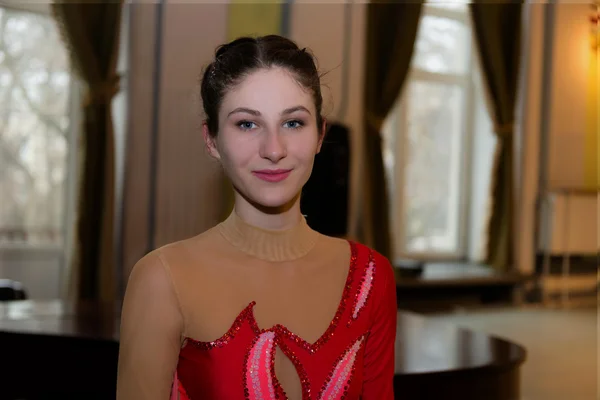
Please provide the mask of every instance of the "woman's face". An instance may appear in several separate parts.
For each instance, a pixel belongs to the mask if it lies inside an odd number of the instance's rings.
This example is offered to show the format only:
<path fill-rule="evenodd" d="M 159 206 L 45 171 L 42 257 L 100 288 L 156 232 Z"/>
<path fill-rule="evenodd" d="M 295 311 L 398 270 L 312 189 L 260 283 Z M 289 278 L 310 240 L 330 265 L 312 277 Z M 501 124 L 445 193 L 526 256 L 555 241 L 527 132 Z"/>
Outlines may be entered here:
<path fill-rule="evenodd" d="M 315 156 L 320 150 L 322 142 L 322 127 L 317 126 L 316 110 L 311 94 L 295 81 L 288 71 L 281 68 L 275 67 L 255 71 L 249 75 L 238 85 L 228 91 L 224 97 L 218 117 L 219 131 L 216 138 L 210 138 L 206 125 L 204 128 L 204 135 L 210 154 L 219 160 L 239 194 L 250 202 L 263 207 L 274 208 L 284 207 L 294 201 L 311 174 Z"/>

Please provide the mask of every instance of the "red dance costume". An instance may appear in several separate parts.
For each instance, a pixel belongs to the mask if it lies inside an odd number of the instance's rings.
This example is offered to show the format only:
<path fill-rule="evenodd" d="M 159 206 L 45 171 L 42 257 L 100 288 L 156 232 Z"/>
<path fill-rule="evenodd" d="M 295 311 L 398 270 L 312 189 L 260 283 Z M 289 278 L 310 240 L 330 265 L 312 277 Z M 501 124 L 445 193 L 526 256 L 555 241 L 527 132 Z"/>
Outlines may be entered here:
<path fill-rule="evenodd" d="M 226 334 L 214 342 L 200 342 L 189 338 L 180 353 L 171 399 L 188 400 L 203 399 L 207 400 L 228 399 L 287 399 L 286 395 L 275 376 L 274 363 L 274 353 L 278 347 L 294 364 L 301 380 L 303 400 L 315 399 L 348 400 L 359 399 L 393 400 L 394 344 L 396 330 L 395 283 L 392 269 L 386 259 L 362 245 L 351 242 L 352 252 L 351 264 L 343 295 L 336 314 L 329 327 L 315 343 L 308 343 L 283 326 L 277 325 L 269 329 L 259 329 L 253 315 L 254 301 L 242 311 Z"/>
<path fill-rule="evenodd" d="M 164 246 L 144 256 L 132 270 L 124 299 L 121 326 L 117 400 L 183 400 L 256 400 L 263 399 L 342 400 L 392 400 L 397 307 L 394 272 L 388 260 L 378 253 L 361 244 L 320 234 L 311 229 L 303 218 L 295 227 L 282 231 L 265 230 L 248 224 L 233 212 L 228 219 L 198 236 Z M 299 333 L 310 336 L 311 344 Z M 219 338 L 208 343 L 205 338 Z"/>

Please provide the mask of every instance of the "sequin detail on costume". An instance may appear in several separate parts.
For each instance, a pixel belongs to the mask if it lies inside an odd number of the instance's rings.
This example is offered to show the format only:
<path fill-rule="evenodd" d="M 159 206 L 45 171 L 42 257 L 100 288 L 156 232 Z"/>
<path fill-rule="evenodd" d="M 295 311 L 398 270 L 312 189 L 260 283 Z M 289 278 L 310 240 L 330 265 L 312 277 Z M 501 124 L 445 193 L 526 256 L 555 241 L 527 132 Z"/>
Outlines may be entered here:
<path fill-rule="evenodd" d="M 354 375 L 355 365 L 356 358 L 365 337 L 361 337 L 340 356 L 336 361 L 334 369 L 329 375 L 319 394 L 318 400 L 341 400 L 346 397 L 348 388 Z"/>
<path fill-rule="evenodd" d="M 252 309 L 256 303 L 255 301 L 252 301 L 238 316 L 230 328 L 223 336 L 216 340 L 211 342 L 206 342 L 195 340 L 191 338 L 186 338 L 186 343 L 194 346 L 202 350 L 207 351 L 216 348 L 223 347 L 233 339 L 239 331 L 243 323 L 246 319 L 250 319 Z"/>
<path fill-rule="evenodd" d="M 339 306 L 333 319 L 330 323 L 327 329 L 315 343 L 309 343 L 282 325 L 278 325 L 273 328 L 280 334 L 304 349 L 311 354 L 314 354 L 333 337 L 336 329 L 342 317 L 351 298 L 351 293 L 357 261 L 357 250 L 355 242 L 349 242 L 351 246 L 351 257 L 349 270 L 345 286 Z M 258 334 L 260 331 L 254 319 L 252 313 L 250 319 L 252 327 Z"/>
<path fill-rule="evenodd" d="M 245 360 L 245 395 L 247 400 L 258 400 L 275 399 L 275 390 L 272 377 L 275 333 L 270 331 L 262 334 L 256 338 Z"/>
<path fill-rule="evenodd" d="M 178 378 L 178 375 L 176 370 L 174 376 L 173 381 L 172 388 L 170 400 L 190 400 L 190 399 Z"/>
<path fill-rule="evenodd" d="M 356 302 L 354 305 L 354 309 L 352 313 L 352 318 L 357 319 L 360 312 L 367 302 L 371 293 L 371 289 L 373 286 L 373 279 L 375 275 L 375 262 L 373 259 L 372 253 L 369 256 L 369 263 L 361 280 L 360 285 L 360 289 L 356 297 Z"/>
<path fill-rule="evenodd" d="M 288 358 L 292 362 L 296 369 L 298 375 L 300 379 L 302 391 L 302 400 L 311 400 L 311 387 L 310 380 L 307 373 L 300 360 L 294 351 L 281 340 L 279 338 L 277 344 L 282 351 Z M 288 399 L 287 398 L 284 391 L 284 399 Z"/>
<path fill-rule="evenodd" d="M 360 282 L 360 287 L 359 291 L 355 295 L 353 312 L 351 317 L 347 325 L 350 326 L 352 322 L 357 319 L 361 311 L 365 306 L 370 296 L 373 285 L 373 281 L 375 276 L 376 265 L 371 251 L 369 255 L 369 261 Z"/>

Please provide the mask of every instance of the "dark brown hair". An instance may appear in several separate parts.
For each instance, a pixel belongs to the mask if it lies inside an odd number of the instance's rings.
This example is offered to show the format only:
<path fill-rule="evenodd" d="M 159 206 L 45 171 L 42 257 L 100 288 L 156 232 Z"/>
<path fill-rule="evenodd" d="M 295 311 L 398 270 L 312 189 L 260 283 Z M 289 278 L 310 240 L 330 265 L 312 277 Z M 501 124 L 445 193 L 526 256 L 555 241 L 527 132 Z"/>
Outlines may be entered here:
<path fill-rule="evenodd" d="M 255 38 L 247 37 L 241 37 L 217 48 L 214 61 L 205 68 L 201 83 L 201 94 L 208 130 L 212 136 L 216 136 L 218 131 L 218 114 L 223 98 L 227 91 L 239 83 L 249 74 L 261 68 L 280 67 L 287 69 L 297 81 L 301 85 L 312 94 L 317 114 L 316 120 L 319 131 L 321 130 L 323 119 L 321 114 L 323 101 L 321 91 L 320 78 L 313 55 L 306 49 L 300 49 L 296 43 L 284 37 L 276 35 L 268 35 Z"/>

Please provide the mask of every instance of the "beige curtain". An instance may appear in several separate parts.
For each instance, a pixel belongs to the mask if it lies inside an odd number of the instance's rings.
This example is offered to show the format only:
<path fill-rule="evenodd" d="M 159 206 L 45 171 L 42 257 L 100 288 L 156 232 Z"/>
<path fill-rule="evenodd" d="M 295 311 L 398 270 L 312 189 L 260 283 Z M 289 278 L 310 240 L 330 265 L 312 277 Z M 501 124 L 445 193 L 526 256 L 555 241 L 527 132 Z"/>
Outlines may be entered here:
<path fill-rule="evenodd" d="M 490 113 L 495 125 L 497 144 L 491 187 L 491 213 L 488 226 L 486 263 L 499 271 L 507 271 L 513 268 L 514 258 L 513 242 L 515 181 L 514 176 L 514 129 L 520 59 L 521 33 L 521 21 L 522 3 L 514 1 L 479 1 L 470 4 L 470 9 L 478 51 L 490 105 Z"/>
<path fill-rule="evenodd" d="M 410 66 L 422 8 L 422 2 L 395 2 L 373 1 L 367 5 L 367 29 L 365 71 L 365 88 L 364 92 L 365 116 L 364 126 L 366 153 L 365 167 L 366 175 L 364 180 L 363 201 L 364 206 L 361 227 L 364 242 L 385 256 L 392 257 L 390 225 L 385 172 L 383 163 L 381 130 L 384 120 L 401 92 Z"/>
<path fill-rule="evenodd" d="M 69 297 L 77 299 L 112 301 L 115 297 L 115 264 L 113 247 L 114 201 L 114 137 L 110 102 L 119 89 L 119 80 L 116 74 L 122 5 L 121 1 L 85 3 L 75 0 L 61 0 L 52 5 L 52 12 L 60 28 L 63 38 L 69 49 L 71 60 L 78 75 L 85 84 L 87 93 L 82 104 L 83 122 L 80 161 L 80 186 L 75 257 L 71 269 Z"/>

